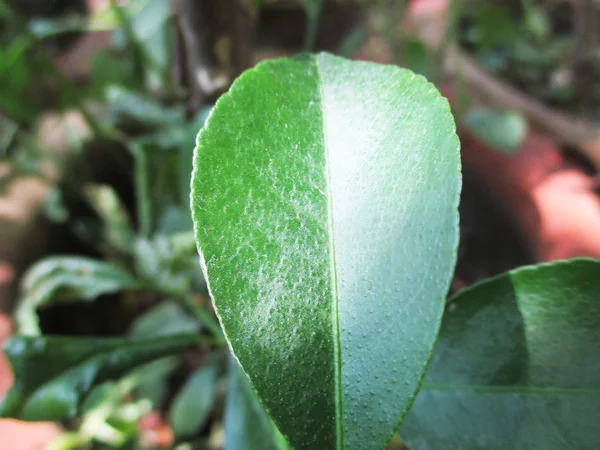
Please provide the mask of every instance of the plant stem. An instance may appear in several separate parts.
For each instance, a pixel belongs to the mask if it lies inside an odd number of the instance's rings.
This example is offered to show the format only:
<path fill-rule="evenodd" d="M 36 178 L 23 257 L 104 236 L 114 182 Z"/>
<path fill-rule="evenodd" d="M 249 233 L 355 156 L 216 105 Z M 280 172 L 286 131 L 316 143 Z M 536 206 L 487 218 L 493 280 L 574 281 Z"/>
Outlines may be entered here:
<path fill-rule="evenodd" d="M 149 162 L 146 148 L 142 145 L 134 145 L 132 148 L 135 160 L 135 180 L 137 204 L 137 209 L 138 225 L 141 235 L 147 238 L 150 236 L 152 229 L 152 203 L 149 182 Z"/>
<path fill-rule="evenodd" d="M 317 36 L 320 19 L 323 6 L 323 0 L 305 0 L 304 7 L 307 17 L 307 21 L 304 39 L 304 50 L 307 52 L 312 52 L 315 47 Z"/>
<path fill-rule="evenodd" d="M 121 7 L 116 0 L 110 0 L 109 5 L 125 35 L 129 47 L 133 57 L 134 71 L 137 84 L 144 85 L 146 80 L 145 65 L 147 59 L 142 45 L 137 39 L 133 28 L 129 19 Z"/>

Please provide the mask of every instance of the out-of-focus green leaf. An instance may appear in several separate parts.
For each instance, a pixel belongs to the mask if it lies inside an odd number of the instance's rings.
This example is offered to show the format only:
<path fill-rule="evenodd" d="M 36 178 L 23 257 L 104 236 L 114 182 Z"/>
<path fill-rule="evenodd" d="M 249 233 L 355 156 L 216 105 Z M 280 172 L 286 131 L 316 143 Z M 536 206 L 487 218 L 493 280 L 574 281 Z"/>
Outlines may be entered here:
<path fill-rule="evenodd" d="M 250 386 L 246 376 L 241 370 L 236 360 L 230 357 L 229 369 L 228 390 L 225 413 L 225 423 L 224 450 L 287 450 L 291 448 L 260 403 L 255 393 Z"/>
<path fill-rule="evenodd" d="M 159 217 L 158 230 L 161 234 L 167 235 L 189 233 L 193 228 L 193 223 L 191 219 L 189 207 L 171 206 L 164 211 L 164 213 Z"/>
<path fill-rule="evenodd" d="M 132 241 L 135 234 L 127 211 L 113 188 L 107 185 L 89 185 L 84 188 L 84 193 L 86 198 L 92 207 L 103 221 L 104 232 L 103 241 L 114 248 L 129 253 L 132 249 Z"/>
<path fill-rule="evenodd" d="M 189 378 L 176 396 L 173 404 L 169 412 L 169 422 L 176 437 L 180 438 L 193 436 L 207 420 L 213 408 L 216 397 L 216 384 L 218 373 L 218 365 L 213 363 L 196 370 Z"/>
<path fill-rule="evenodd" d="M 515 42 L 517 38 L 514 21 L 504 6 L 489 2 L 475 2 L 464 10 L 465 17 L 470 18 L 470 25 L 468 28 L 467 39 L 481 49 L 486 50 L 491 50 L 498 46 L 506 48 L 512 46 Z"/>
<path fill-rule="evenodd" d="M 130 289 L 143 289 L 149 286 L 134 277 L 124 269 L 117 265 L 88 258 L 73 256 L 62 256 L 43 259 L 31 267 L 25 275 L 22 284 L 22 292 L 15 315 L 15 320 L 20 333 L 38 335 L 40 331 L 36 311 L 37 307 L 60 303 L 69 303 L 85 301 L 92 301 L 101 295 L 108 294 Z"/>
<path fill-rule="evenodd" d="M 142 315 L 136 319 L 131 328 L 131 335 L 135 337 L 142 338 L 162 336 L 177 334 L 187 333 L 191 334 L 197 332 L 199 328 L 198 322 L 185 313 L 177 303 L 165 301 L 147 311 Z"/>
<path fill-rule="evenodd" d="M 199 336 L 194 334 L 173 336 L 141 340 L 115 339 L 94 339 L 51 337 L 35 337 L 17 336 L 10 339 L 3 348 L 15 374 L 15 382 L 0 404 L 0 416 L 32 421 L 53 420 L 60 420 L 77 415 L 83 399 L 93 387 L 103 382 L 119 378 L 133 368 L 159 358 L 183 352 L 187 348 L 199 342 Z"/>
<path fill-rule="evenodd" d="M 64 203 L 62 192 L 59 187 L 54 186 L 49 189 L 48 195 L 42 206 L 42 213 L 51 221 L 57 223 L 64 223 L 69 217 L 69 212 Z"/>
<path fill-rule="evenodd" d="M 164 301 L 147 311 L 136 319 L 130 328 L 130 335 L 135 338 L 146 338 L 186 333 L 191 334 L 197 333 L 199 329 L 198 321 L 186 314 L 178 304 L 168 301 Z M 138 398 L 145 398 L 151 401 L 154 406 L 158 407 L 164 399 L 167 393 L 167 378 L 180 360 L 176 357 L 167 357 L 136 369 L 129 377 L 134 380 L 135 387 L 134 391 Z"/>
<path fill-rule="evenodd" d="M 524 117 L 519 113 L 508 111 L 496 111 L 480 108 L 476 108 L 469 111 L 465 119 L 465 123 L 470 130 L 484 142 L 490 146 L 498 150 L 509 153 L 518 150 L 526 135 L 527 131 L 527 123 Z"/>
<path fill-rule="evenodd" d="M 401 56 L 404 67 L 424 76 L 429 79 L 433 79 L 435 75 L 435 66 L 427 48 L 422 40 L 417 39 L 406 38 L 402 40 L 401 51 Z"/>
<path fill-rule="evenodd" d="M 321 54 L 266 61 L 244 73 L 218 101 L 197 140 L 191 201 L 197 239 L 214 304 L 231 348 L 278 427 L 296 449 L 335 448 L 347 450 L 380 449 L 388 442 L 412 403 L 433 350 L 456 257 L 460 179 L 459 144 L 449 106 L 432 84 L 408 70 Z"/>
<path fill-rule="evenodd" d="M 170 356 L 152 362 L 135 369 L 128 377 L 133 380 L 134 386 L 133 393 L 136 398 L 148 400 L 154 408 L 160 408 L 169 393 L 169 389 L 168 378 L 173 371 L 181 361 L 181 357 L 175 356 Z"/>
<path fill-rule="evenodd" d="M 524 12 L 524 22 L 526 29 L 538 39 L 544 39 L 549 36 L 551 29 L 551 24 L 546 10 L 542 7 L 527 7 Z"/>
<path fill-rule="evenodd" d="M 598 427 L 600 420 L 600 261 L 579 259 L 516 269 L 465 289 L 449 300 L 438 343 L 426 380 L 401 430 L 411 450 L 464 449 L 501 449 L 506 450 L 537 449 L 594 449 L 600 446 Z"/>
<path fill-rule="evenodd" d="M 32 44 L 30 40 L 23 36 L 18 36 L 8 43 L 0 42 L 0 95 L 0 108 L 5 115 L 17 121 L 30 122 L 34 120 L 38 113 L 36 107 L 31 101 L 29 97 L 29 90 L 39 74 L 36 69 L 37 63 L 32 59 L 26 55 Z"/>
<path fill-rule="evenodd" d="M 0 114 L 0 157 L 6 157 L 9 148 L 13 142 L 16 135 L 19 129 L 18 124 L 14 121 L 10 119 L 5 117 Z"/>
<path fill-rule="evenodd" d="M 152 239 L 137 239 L 135 245 L 135 257 L 137 272 L 158 291 L 176 293 L 184 293 L 188 291 L 197 271 L 197 252 L 192 244 L 193 232 L 188 231 L 167 236 L 163 235 L 157 235 Z"/>
<path fill-rule="evenodd" d="M 163 75 L 168 70 L 169 62 L 169 42 L 168 35 L 169 31 L 168 26 L 171 15 L 171 6 L 169 0 L 149 0 L 148 4 L 137 14 L 132 17 L 132 28 L 139 43 L 144 46 L 144 52 L 149 61 L 146 61 L 148 78 L 147 81 L 151 89 L 164 88 Z"/>
<path fill-rule="evenodd" d="M 90 61 L 90 90 L 92 95 L 100 98 L 104 98 L 109 87 L 115 85 L 131 89 L 135 88 L 134 80 L 132 75 L 133 71 L 133 65 L 131 59 L 123 55 L 115 55 L 107 51 L 99 52 L 91 56 Z"/>
<path fill-rule="evenodd" d="M 357 27 L 352 30 L 345 36 L 343 40 L 339 46 L 337 53 L 341 56 L 351 58 L 358 49 L 366 40 L 368 36 L 367 30 L 363 26 Z"/>
<path fill-rule="evenodd" d="M 131 122 L 143 127 L 154 128 L 159 128 L 172 125 L 178 125 L 184 121 L 184 113 L 183 109 L 178 107 L 170 108 L 164 106 L 152 98 L 132 91 L 126 90 L 116 86 L 111 86 L 107 92 L 107 97 L 110 107 L 111 118 L 114 123 Z"/>

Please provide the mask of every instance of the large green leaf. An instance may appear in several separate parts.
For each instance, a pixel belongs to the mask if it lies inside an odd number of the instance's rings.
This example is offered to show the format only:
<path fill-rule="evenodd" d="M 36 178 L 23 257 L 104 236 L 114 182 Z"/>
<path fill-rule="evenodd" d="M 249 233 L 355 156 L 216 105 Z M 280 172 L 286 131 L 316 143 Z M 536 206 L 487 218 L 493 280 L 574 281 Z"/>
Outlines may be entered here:
<path fill-rule="evenodd" d="M 451 448 L 456 449 L 587 449 L 600 448 L 598 429 L 600 418 L 600 262 L 589 260 L 574 260 L 518 269 L 466 289 L 451 299 L 443 323 L 438 345 L 423 388 L 401 430 L 411 450 Z"/>
<path fill-rule="evenodd" d="M 81 301 L 91 301 L 102 295 L 113 293 L 128 289 L 141 289 L 149 287 L 118 265 L 89 258 L 76 256 L 60 256 L 43 259 L 30 268 L 23 280 L 22 287 L 22 295 L 15 313 L 15 320 L 20 333 L 36 335 L 40 333 L 36 309 L 42 306 L 59 303 L 69 303 Z"/>
<path fill-rule="evenodd" d="M 266 62 L 243 74 L 217 103 L 198 138 L 192 187 L 192 207 L 197 240 L 216 309 L 232 349 L 279 428 L 296 449 L 379 449 L 387 442 L 411 404 L 434 346 L 456 255 L 460 176 L 458 143 L 448 105 L 431 83 L 407 70 L 320 54 Z"/>
<path fill-rule="evenodd" d="M 229 367 L 228 390 L 226 403 L 224 431 L 224 450 L 289 450 L 289 446 L 258 400 L 255 393 L 250 386 L 247 378 L 241 370 L 236 360 L 231 357 Z"/>
<path fill-rule="evenodd" d="M 75 416 L 79 411 L 82 401 L 93 387 L 105 381 L 118 378 L 135 367 L 162 357 L 179 353 L 202 339 L 198 335 L 190 334 L 141 340 L 113 339 L 93 339 L 50 337 L 35 337 L 17 336 L 10 339 L 5 345 L 4 350 L 14 371 L 15 381 L 11 389 L 0 403 L 0 416 L 34 421 L 47 420 L 59 420 Z"/>

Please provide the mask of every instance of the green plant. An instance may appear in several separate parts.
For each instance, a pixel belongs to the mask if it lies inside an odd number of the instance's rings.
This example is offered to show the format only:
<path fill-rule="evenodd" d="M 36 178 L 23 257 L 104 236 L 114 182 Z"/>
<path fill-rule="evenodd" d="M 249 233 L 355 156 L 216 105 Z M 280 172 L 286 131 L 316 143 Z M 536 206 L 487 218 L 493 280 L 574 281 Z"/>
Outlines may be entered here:
<path fill-rule="evenodd" d="M 146 133 L 128 143 L 138 160 L 138 224 L 134 226 L 114 192 L 105 186 L 87 192 L 100 221 L 107 261 L 69 257 L 42 260 L 28 272 L 16 317 L 19 328 L 30 335 L 13 337 L 5 348 L 18 380 L 0 405 L 0 415 L 29 420 L 80 420 L 80 428 L 64 437 L 64 449 L 101 444 L 123 449 L 136 444 L 135 420 L 157 405 L 168 405 L 167 415 L 178 442 L 193 441 L 208 420 L 221 427 L 216 411 L 224 404 L 225 449 L 382 449 L 397 429 L 410 448 L 595 448 L 600 385 L 599 350 L 595 343 L 600 321 L 598 262 L 585 259 L 518 269 L 474 286 L 445 301 L 456 258 L 460 180 L 458 142 L 449 108 L 432 84 L 406 70 L 319 54 L 265 62 L 244 73 L 217 103 L 197 140 L 191 198 L 196 239 L 189 231 L 189 213 L 183 203 L 190 190 L 179 182 L 191 170 L 189 150 L 181 150 L 191 133 L 180 111 L 163 107 L 131 93 L 113 90 L 111 104 L 115 117 L 134 116 L 147 125 Z M 162 299 L 131 323 L 127 338 L 69 338 L 42 336 L 37 313 L 44 305 L 89 301 L 114 292 L 150 294 Z M 183 388 L 169 399 L 165 380 L 185 362 L 182 356 L 190 348 L 202 349 L 202 361 L 189 370 Z M 196 240 L 202 255 L 202 264 L 224 335 L 207 305 L 198 300 L 203 284 L 196 262 Z M 150 180 L 148 166 L 161 167 L 163 176 Z M 227 359 L 226 342 L 236 357 Z"/>

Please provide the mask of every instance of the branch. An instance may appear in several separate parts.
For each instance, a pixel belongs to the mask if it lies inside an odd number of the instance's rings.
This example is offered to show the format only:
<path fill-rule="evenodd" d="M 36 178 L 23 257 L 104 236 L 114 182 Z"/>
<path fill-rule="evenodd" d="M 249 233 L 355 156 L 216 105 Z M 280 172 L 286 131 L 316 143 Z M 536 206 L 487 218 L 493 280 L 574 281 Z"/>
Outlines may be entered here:
<path fill-rule="evenodd" d="M 444 70 L 449 76 L 462 78 L 469 88 L 469 92 L 485 104 L 500 108 L 513 110 L 522 114 L 536 126 L 561 143 L 573 146 L 579 150 L 593 163 L 596 168 L 600 169 L 600 125 L 583 120 L 573 118 L 565 114 L 551 109 L 538 100 L 483 71 L 474 60 L 455 47 L 450 48 L 444 62 Z"/>

